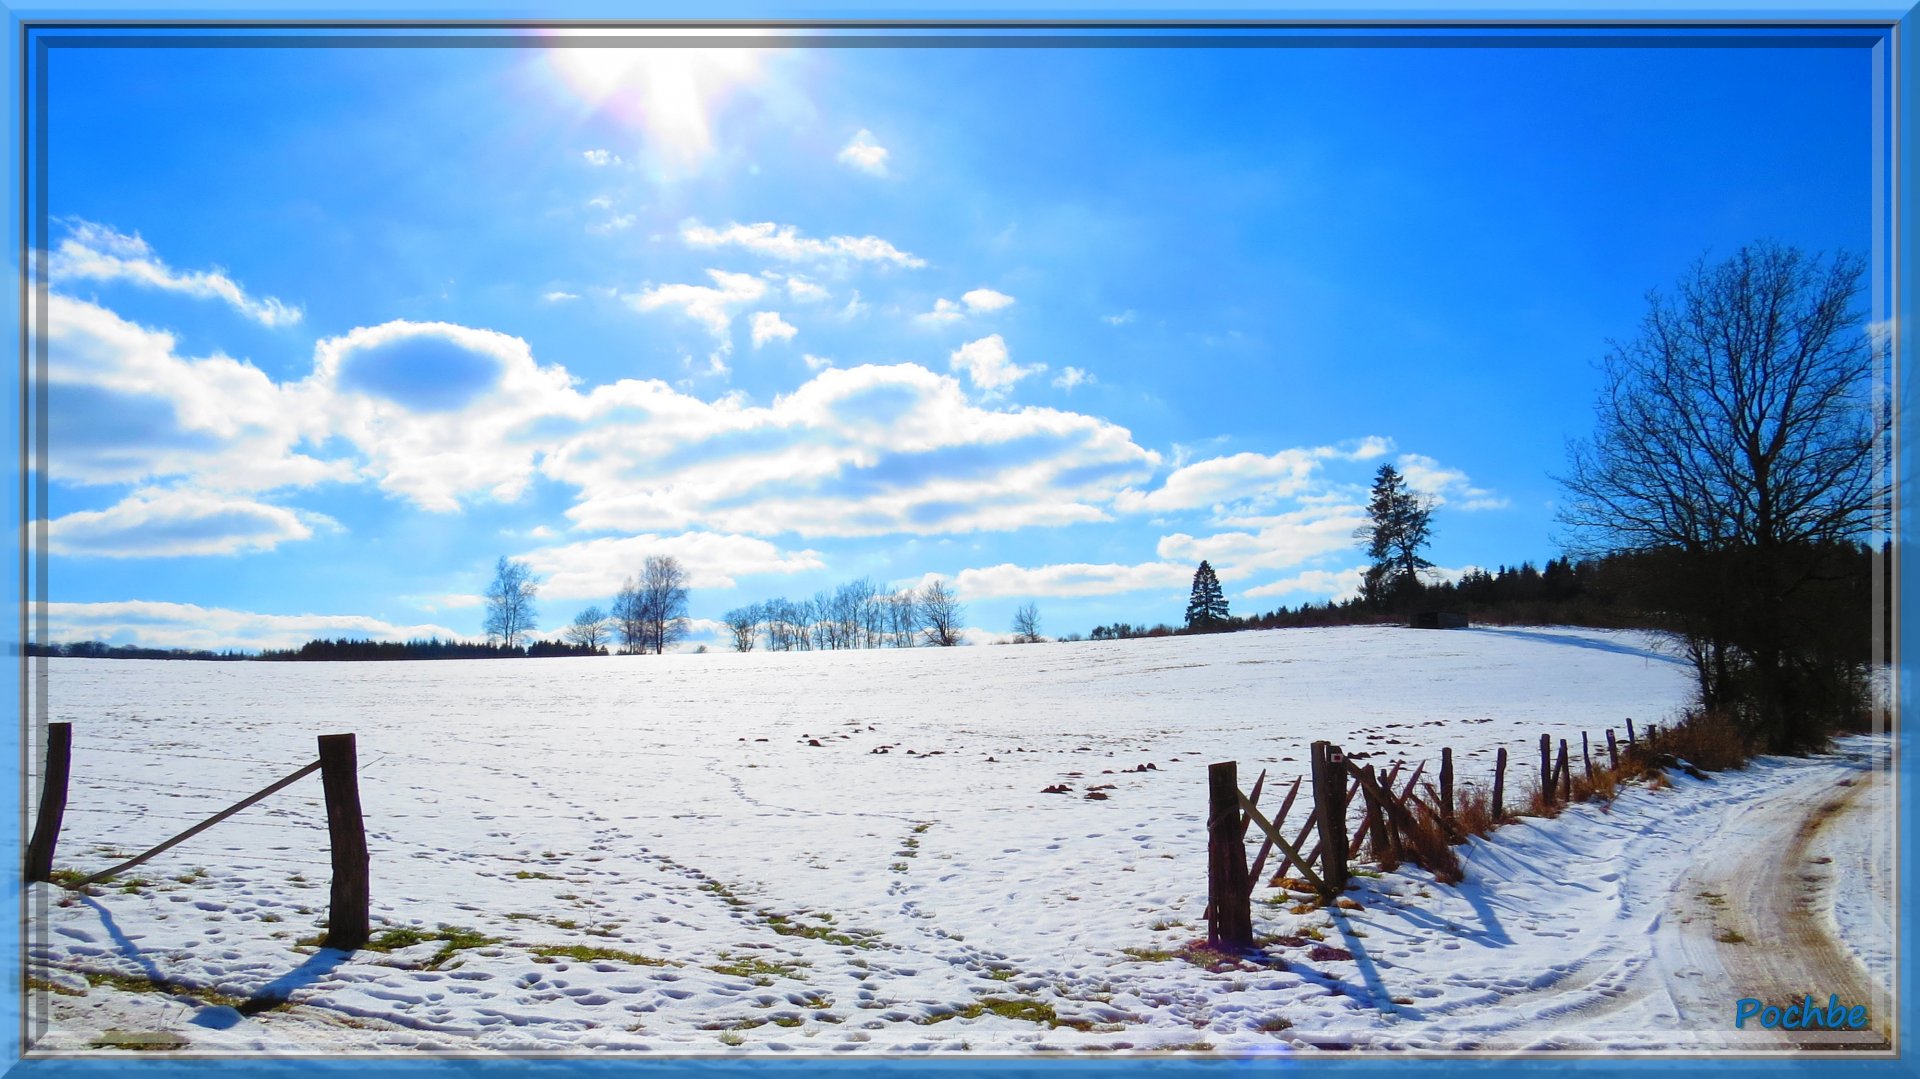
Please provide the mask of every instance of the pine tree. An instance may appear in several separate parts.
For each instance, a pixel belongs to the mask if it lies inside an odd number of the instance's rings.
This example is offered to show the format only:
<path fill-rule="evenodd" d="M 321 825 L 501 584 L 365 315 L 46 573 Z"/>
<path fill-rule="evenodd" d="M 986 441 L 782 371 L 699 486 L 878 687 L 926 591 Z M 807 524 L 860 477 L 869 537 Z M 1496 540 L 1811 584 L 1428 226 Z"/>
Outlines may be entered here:
<path fill-rule="evenodd" d="M 1398 472 L 1389 464 L 1383 464 L 1376 474 L 1367 510 L 1369 523 L 1354 531 L 1355 538 L 1362 541 L 1373 563 L 1363 577 L 1362 592 L 1367 601 L 1375 606 L 1416 594 L 1420 588 L 1419 571 L 1433 565 L 1418 552 L 1430 541 L 1432 502 L 1412 491 Z"/>
<path fill-rule="evenodd" d="M 1193 579 L 1190 601 L 1185 616 L 1187 628 L 1191 630 L 1208 630 L 1224 625 L 1229 617 L 1228 606 L 1216 575 L 1209 562 L 1202 560 Z"/>

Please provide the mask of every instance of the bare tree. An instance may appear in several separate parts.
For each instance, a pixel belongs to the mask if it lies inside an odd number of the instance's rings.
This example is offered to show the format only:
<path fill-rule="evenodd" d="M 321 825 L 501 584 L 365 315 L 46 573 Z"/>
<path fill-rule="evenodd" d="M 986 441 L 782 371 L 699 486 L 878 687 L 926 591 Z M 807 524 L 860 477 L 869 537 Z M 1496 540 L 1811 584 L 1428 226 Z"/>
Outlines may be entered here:
<path fill-rule="evenodd" d="M 650 556 L 645 560 L 639 580 L 638 599 L 643 631 L 642 647 L 660 655 L 667 647 L 685 638 L 690 622 L 686 616 L 688 597 L 688 573 L 678 560 L 671 556 Z"/>
<path fill-rule="evenodd" d="M 756 604 L 730 610 L 723 618 L 729 629 L 735 651 L 740 652 L 747 652 L 752 650 L 759 634 L 761 623 L 764 617 L 762 605 Z"/>
<path fill-rule="evenodd" d="M 519 648 L 525 636 L 535 628 L 536 611 L 534 605 L 538 589 L 529 564 L 502 556 L 497 562 L 494 577 L 487 590 L 484 629 L 490 640 Z"/>
<path fill-rule="evenodd" d="M 892 646 L 898 648 L 913 647 L 920 627 L 918 600 L 914 591 L 909 589 L 887 596 L 884 600 L 887 618 L 887 633 Z"/>
<path fill-rule="evenodd" d="M 598 648 L 605 644 L 613 631 L 614 621 L 599 606 L 590 606 L 577 615 L 564 632 L 565 638 L 574 645 L 587 648 Z"/>
<path fill-rule="evenodd" d="M 647 629 L 648 623 L 638 580 L 629 577 L 617 593 L 613 605 L 611 617 L 625 653 L 636 654 L 644 652 L 648 636 Z"/>
<path fill-rule="evenodd" d="M 1042 639 L 1039 632 L 1040 620 L 1036 603 L 1030 601 L 1022 605 L 1016 612 L 1013 622 L 1014 643 L 1039 643 Z"/>
<path fill-rule="evenodd" d="M 1653 294 L 1638 337 L 1607 355 L 1594 437 L 1571 445 L 1562 520 L 1585 548 L 1641 552 L 1663 570 L 1650 592 L 1690 643 L 1704 705 L 1738 711 L 1754 736 L 1776 750 L 1804 748 L 1820 741 L 1818 683 L 1832 682 L 1832 665 L 1812 661 L 1825 650 L 1822 627 L 1796 615 L 1796 604 L 1832 566 L 1834 551 L 1886 527 L 1886 414 L 1871 402 L 1871 350 L 1854 303 L 1865 264 L 1847 253 L 1828 260 L 1764 242 L 1742 249 L 1724 263 L 1697 263 L 1672 298 Z"/>
<path fill-rule="evenodd" d="M 946 647 L 961 644 L 961 623 L 964 618 L 964 609 L 954 593 L 937 577 L 923 584 L 917 599 L 918 612 L 924 638 L 930 644 Z"/>

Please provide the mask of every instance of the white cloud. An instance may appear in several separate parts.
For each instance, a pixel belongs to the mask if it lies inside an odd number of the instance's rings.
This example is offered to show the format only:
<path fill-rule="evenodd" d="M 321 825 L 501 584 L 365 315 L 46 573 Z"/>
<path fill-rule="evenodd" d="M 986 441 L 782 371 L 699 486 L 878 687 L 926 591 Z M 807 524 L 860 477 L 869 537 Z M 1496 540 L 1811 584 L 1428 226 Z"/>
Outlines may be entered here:
<path fill-rule="evenodd" d="M 1191 563 L 1155 562 L 1134 565 L 1073 563 L 1025 567 L 1007 563 L 989 567 L 964 569 L 953 578 L 953 586 L 964 598 L 975 599 L 999 597 L 1069 597 L 1117 594 L 1144 590 L 1185 589 L 1192 583 L 1193 567 Z"/>
<path fill-rule="evenodd" d="M 244 498 L 200 491 L 141 489 L 105 510 L 74 512 L 48 522 L 48 550 L 54 554 L 92 557 L 121 558 L 227 555 L 270 550 L 284 542 L 303 540 L 313 535 L 313 526 L 338 527 L 329 517 L 306 514 Z"/>
<path fill-rule="evenodd" d="M 880 237 L 839 235 L 824 240 L 802 237 L 794 226 L 764 222 L 746 225 L 734 223 L 721 230 L 706 226 L 694 219 L 683 223 L 681 234 L 683 241 L 693 247 L 738 246 L 757 254 L 786 261 L 831 261 L 842 260 L 881 262 L 909 268 L 925 267 L 925 260 L 902 251 Z"/>
<path fill-rule="evenodd" d="M 1506 508 L 1510 501 L 1489 490 L 1473 486 L 1467 474 L 1460 470 L 1444 467 L 1432 457 L 1408 453 L 1398 457 L 1399 470 L 1410 489 L 1430 497 L 1439 505 L 1448 505 L 1460 510 L 1471 511 Z"/>
<path fill-rule="evenodd" d="M 756 350 L 771 340 L 791 340 L 797 333 L 797 329 L 792 325 L 784 321 L 778 312 L 762 311 L 753 313 L 750 320 L 752 345 Z"/>
<path fill-rule="evenodd" d="M 1069 392 L 1081 385 L 1097 383 L 1097 379 L 1091 374 L 1082 369 L 1072 366 L 1066 366 L 1052 381 L 1052 385 Z"/>
<path fill-rule="evenodd" d="M 1115 315 L 1102 316 L 1103 320 L 1109 324 L 1115 326 L 1126 325 L 1136 320 L 1137 314 L 1134 310 L 1129 309 Z"/>
<path fill-rule="evenodd" d="M 269 327 L 288 325 L 301 320 L 302 310 L 272 297 L 254 299 L 221 269 L 181 272 L 169 267 L 137 233 L 130 236 L 103 225 L 76 219 L 64 222 L 69 233 L 49 255 L 48 273 L 54 285 L 77 280 L 125 280 L 149 287 L 196 297 L 222 300 L 251 319 Z"/>
<path fill-rule="evenodd" d="M 755 276 L 712 269 L 707 272 L 717 287 L 683 284 L 673 284 L 650 287 L 624 298 L 634 309 L 644 312 L 670 307 L 679 309 L 682 314 L 705 327 L 720 344 L 723 352 L 730 349 L 730 324 L 735 309 L 760 300 L 768 290 L 765 282 Z"/>
<path fill-rule="evenodd" d="M 601 538 L 537 549 L 515 556 L 526 561 L 541 579 L 540 597 L 551 599 L 611 599 L 625 579 L 637 575 L 648 556 L 667 556 L 677 558 L 688 571 L 690 589 L 731 589 L 739 576 L 800 573 L 825 567 L 816 551 L 783 552 L 767 541 L 747 536 L 697 532 L 668 536 L 649 534 Z"/>
<path fill-rule="evenodd" d="M 310 414 L 361 454 L 360 473 L 428 511 L 457 511 L 462 496 L 480 493 L 502 501 L 517 500 L 534 474 L 535 461 L 553 438 L 537 432 L 539 425 L 581 415 L 583 403 L 563 367 L 537 365 L 525 340 L 495 332 L 448 324 L 395 321 L 323 340 L 316 346 L 314 373 L 300 386 Z"/>
<path fill-rule="evenodd" d="M 875 142 L 871 131 L 861 129 L 838 154 L 837 158 L 841 163 L 876 176 L 887 176 L 888 149 Z"/>
<path fill-rule="evenodd" d="M 830 358 L 822 357 L 808 353 L 803 355 L 802 359 L 810 370 L 817 371 L 833 367 L 835 362 Z"/>
<path fill-rule="evenodd" d="M 364 482 L 433 512 L 456 512 L 475 499 L 515 500 L 538 475 L 573 491 L 566 517 L 576 530 L 658 534 L 691 531 L 763 536 L 938 535 L 1107 520 L 1114 493 L 1144 483 L 1162 462 L 1118 426 L 1085 414 L 1035 407 L 1000 410 L 976 405 L 958 378 L 908 363 L 837 368 L 824 356 L 804 361 L 818 372 L 791 392 L 758 406 L 739 393 L 707 400 L 659 381 L 624 380 L 587 388 L 562 367 L 537 363 L 524 339 L 445 323 L 388 322 L 319 341 L 308 377 L 280 384 L 252 366 L 220 356 L 195 361 L 176 356 L 172 339 L 55 292 L 51 302 L 53 478 L 61 482 L 135 484 L 228 497 L 331 480 Z M 654 306 L 671 305 L 725 331 L 738 301 L 771 287 L 754 276 L 722 274 L 714 288 L 669 287 L 642 294 Z M 318 519 L 296 514 L 291 522 L 271 507 L 226 519 L 236 527 L 228 539 L 191 542 L 244 551 L 287 540 Z M 1005 358 L 977 354 L 972 377 L 994 381 Z M 111 525 L 83 517 L 63 527 L 70 538 Z"/>
<path fill-rule="evenodd" d="M 1010 306 L 1016 302 L 1013 297 L 989 288 L 977 288 L 962 294 L 962 300 L 971 312 L 991 312 Z"/>
<path fill-rule="evenodd" d="M 556 303 L 577 300 L 581 297 L 574 293 L 558 290 L 553 290 L 543 294 L 542 299 L 550 303 Z"/>
<path fill-rule="evenodd" d="M 950 355 L 949 366 L 955 370 L 963 370 L 974 385 L 990 394 L 999 392 L 1023 378 L 1045 370 L 1044 364 L 1021 367 L 1010 362 L 1010 351 L 999 334 L 993 334 L 961 346 Z"/>
<path fill-rule="evenodd" d="M 605 149 L 596 148 L 583 151 L 582 156 L 587 163 L 596 167 L 602 167 L 621 164 L 621 157 Z"/>
<path fill-rule="evenodd" d="M 484 606 L 487 601 L 484 595 L 462 593 L 441 594 L 400 597 L 404 600 L 429 613 L 435 613 L 443 609 L 466 609 Z"/>
<path fill-rule="evenodd" d="M 185 478 L 194 489 L 256 491 L 348 478 L 352 469 L 344 463 L 324 461 L 295 450 L 304 441 L 325 437 L 325 420 L 313 414 L 299 388 L 279 385 L 253 365 L 224 356 L 182 358 L 172 335 L 138 326 L 99 306 L 52 292 L 48 301 L 49 474 L 53 479 L 86 484 L 142 483 L 158 479 Z"/>
<path fill-rule="evenodd" d="M 1302 594 L 1302 599 L 1341 601 L 1358 596 L 1364 572 L 1363 566 L 1337 570 L 1306 570 L 1287 578 L 1246 590 L 1240 594 L 1249 599 L 1286 595 Z"/>
<path fill-rule="evenodd" d="M 961 305 L 945 298 L 937 298 L 933 310 L 914 316 L 916 322 L 928 325 L 944 325 L 960 320 L 964 315 Z"/>
<path fill-rule="evenodd" d="M 823 302 L 831 298 L 830 292 L 824 287 L 800 275 L 788 275 L 785 279 L 785 285 L 790 297 L 798 302 L 807 303 Z"/>
<path fill-rule="evenodd" d="M 637 222 L 637 217 L 632 214 L 616 214 L 602 221 L 591 224 L 586 227 L 588 232 L 602 235 L 625 230 Z"/>
<path fill-rule="evenodd" d="M 231 649 L 295 648 L 311 639 L 340 637 L 400 640 L 438 636 L 443 639 L 460 637 L 456 631 L 434 624 L 400 625 L 361 615 L 267 614 L 178 603 L 135 600 L 94 603 L 46 603 L 49 638 L 56 641 L 113 640 L 145 646 L 193 648 L 214 650 Z"/>
<path fill-rule="evenodd" d="M 1335 446 L 1284 449 L 1271 454 L 1246 452 L 1186 463 L 1190 450 L 1176 445 L 1176 460 L 1181 462 L 1154 492 L 1125 491 L 1115 501 L 1116 508 L 1129 512 L 1160 512 L 1212 508 L 1226 512 L 1231 504 L 1245 502 L 1254 508 L 1273 504 L 1278 499 L 1306 497 L 1324 484 L 1323 463 L 1330 460 L 1364 461 L 1387 452 L 1391 441 L 1372 436 Z"/>
<path fill-rule="evenodd" d="M 547 453 L 540 468 L 550 479 L 579 488 L 579 499 L 566 515 L 581 529 L 634 532 L 689 528 L 756 535 L 851 536 L 899 533 L 943 534 L 1104 520 L 1114 491 L 1149 474 L 1159 457 L 1133 443 L 1126 430 L 1089 416 L 1036 407 L 1001 412 L 974 406 L 955 380 L 910 364 L 827 369 L 767 406 L 751 406 L 736 396 L 705 403 L 657 382 L 623 382 L 597 388 L 587 400 L 588 419 Z"/>
<path fill-rule="evenodd" d="M 961 301 L 957 302 L 943 298 L 937 298 L 932 310 L 915 316 L 915 321 L 928 325 L 945 325 L 957 321 L 968 314 L 986 313 L 996 311 L 1015 303 L 1014 297 L 986 288 L 979 288 L 963 293 Z"/>
<path fill-rule="evenodd" d="M 1155 548 L 1160 558 L 1192 565 L 1203 559 L 1210 561 L 1223 579 L 1239 578 L 1266 569 L 1290 569 L 1321 557 L 1354 549 L 1353 530 L 1366 523 L 1364 509 L 1357 505 L 1314 505 L 1271 516 L 1235 518 L 1230 524 L 1244 530 L 1224 532 L 1198 537 L 1179 532 L 1162 538 Z"/>
<path fill-rule="evenodd" d="M 1245 452 L 1225 457 L 1211 458 L 1180 467 L 1167 476 L 1160 487 L 1152 492 L 1125 491 L 1115 501 L 1116 508 L 1129 512 L 1166 512 L 1208 507 L 1249 498 L 1267 500 L 1296 495 L 1305 491 L 1320 469 L 1320 453 L 1306 449 L 1285 449 L 1269 455 Z"/>

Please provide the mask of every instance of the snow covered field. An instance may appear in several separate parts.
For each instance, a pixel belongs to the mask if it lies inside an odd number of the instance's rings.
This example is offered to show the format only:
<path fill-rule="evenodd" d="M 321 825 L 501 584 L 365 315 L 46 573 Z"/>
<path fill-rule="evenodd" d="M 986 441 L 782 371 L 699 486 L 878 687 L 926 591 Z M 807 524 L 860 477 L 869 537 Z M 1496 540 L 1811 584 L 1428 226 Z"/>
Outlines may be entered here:
<path fill-rule="evenodd" d="M 316 734 L 356 732 L 372 862 L 375 935 L 414 926 L 419 942 L 347 956 L 311 947 L 328 905 L 325 815 L 313 777 L 84 897 L 37 885 L 30 900 L 39 1050 L 182 1045 L 198 1050 L 950 1051 L 1358 1048 L 1778 1047 L 1729 1028 L 1737 991 L 1696 940 L 1715 912 L 1680 910 L 1694 856 L 1759 807 L 1830 798 L 1842 778 L 1863 786 L 1846 810 L 1872 826 L 1826 837 L 1818 913 L 1882 987 L 1889 977 L 1894 919 L 1886 858 L 1893 803 L 1887 738 L 1850 739 L 1836 757 L 1779 762 L 1512 826 L 1466 848 L 1467 881 L 1456 890 L 1412 870 L 1360 880 L 1360 910 L 1303 914 L 1256 901 L 1256 930 L 1273 938 L 1269 962 L 1216 972 L 1166 955 L 1205 933 L 1204 765 L 1225 758 L 1289 782 L 1317 737 L 1388 760 L 1426 760 L 1453 745 L 1462 782 L 1488 778 L 1497 746 L 1514 754 L 1508 789 L 1525 789 L 1538 737 L 1666 721 L 1687 698 L 1689 671 L 1633 634 L 1578 630 L 1343 628 L 1110 642 L 939 650 L 371 664 L 50 661 L 51 718 L 75 724 L 72 796 L 56 864 L 91 873 L 152 844 L 313 759 Z"/>

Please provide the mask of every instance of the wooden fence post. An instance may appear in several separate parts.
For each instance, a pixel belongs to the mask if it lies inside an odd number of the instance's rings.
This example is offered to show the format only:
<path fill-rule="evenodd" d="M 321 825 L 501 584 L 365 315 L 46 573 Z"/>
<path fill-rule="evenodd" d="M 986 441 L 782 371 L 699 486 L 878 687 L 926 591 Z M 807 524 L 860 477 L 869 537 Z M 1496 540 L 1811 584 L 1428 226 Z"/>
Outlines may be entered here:
<path fill-rule="evenodd" d="M 1612 728 L 1607 728 L 1607 743 L 1611 770 L 1618 771 L 1619 767 L 1619 761 L 1616 741 L 1614 732 Z"/>
<path fill-rule="evenodd" d="M 1443 747 L 1439 781 L 1441 801 L 1442 823 L 1447 832 L 1451 835 L 1456 833 L 1455 822 L 1454 775 L 1452 751 L 1450 747 Z"/>
<path fill-rule="evenodd" d="M 29 883 L 50 881 L 56 846 L 67 800 L 71 757 L 71 723 L 57 722 L 48 724 L 43 783 L 35 827 L 26 854 L 25 880 Z"/>
<path fill-rule="evenodd" d="M 1595 772 L 1590 752 L 1588 734 L 1582 731 L 1582 751 L 1586 778 L 1590 783 L 1594 780 Z"/>
<path fill-rule="evenodd" d="M 1626 739 L 1628 745 L 1632 746 L 1636 744 L 1636 736 L 1633 721 L 1630 716 L 1625 720 L 1627 736 Z"/>
<path fill-rule="evenodd" d="M 1366 806 L 1366 829 L 1370 837 L 1373 857 L 1377 863 L 1384 865 L 1391 859 L 1396 862 L 1400 860 L 1401 854 L 1398 839 L 1390 830 L 1379 795 L 1380 789 L 1373 765 L 1369 764 L 1357 769 L 1361 778 L 1361 790 Z"/>
<path fill-rule="evenodd" d="M 357 781 L 357 759 L 355 734 L 319 735 L 318 746 L 331 849 L 332 875 L 328 931 L 322 946 L 351 952 L 363 946 L 369 938 L 369 860 Z M 1237 811 L 1228 821 L 1233 827 L 1238 825 Z"/>
<path fill-rule="evenodd" d="M 1250 898 L 1251 892 L 1241 822 L 1240 795 L 1237 784 L 1237 762 L 1212 763 L 1208 768 L 1209 790 L 1208 840 L 1210 914 L 1208 920 L 1208 941 L 1211 946 L 1231 950 L 1242 950 L 1252 946 Z"/>
<path fill-rule="evenodd" d="M 1650 753 L 1657 751 L 1657 734 L 1658 730 L 1657 725 L 1649 724 L 1647 728 L 1647 738 Z"/>
<path fill-rule="evenodd" d="M 1323 862 L 1322 879 L 1325 898 L 1332 899 L 1345 890 L 1348 877 L 1348 839 L 1345 819 L 1348 764 L 1339 747 L 1324 741 L 1313 742 L 1310 750 L 1311 778 L 1314 787 L 1317 828 L 1321 839 Z"/>
<path fill-rule="evenodd" d="M 1550 735 L 1543 733 L 1540 738 L 1540 767 L 1542 796 L 1547 805 L 1551 805 L 1554 800 L 1554 775 L 1551 757 L 1551 742 Z"/>
<path fill-rule="evenodd" d="M 1562 805 L 1571 801 L 1571 780 L 1569 764 L 1569 742 L 1564 738 L 1560 740 L 1556 769 L 1561 785 L 1561 799 Z"/>
<path fill-rule="evenodd" d="M 1508 762 L 1508 750 L 1501 746 L 1497 751 L 1496 768 L 1491 799 L 1492 822 L 1496 824 L 1504 817 L 1503 802 L 1505 774 Z"/>

